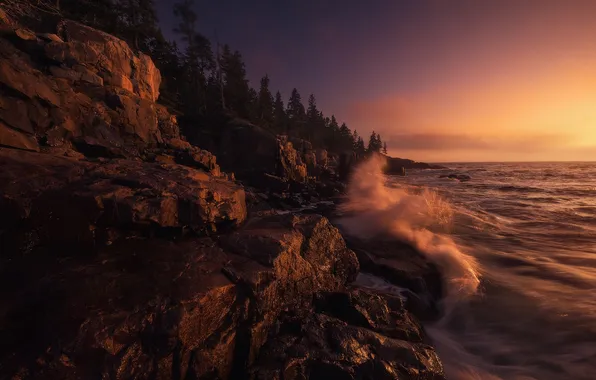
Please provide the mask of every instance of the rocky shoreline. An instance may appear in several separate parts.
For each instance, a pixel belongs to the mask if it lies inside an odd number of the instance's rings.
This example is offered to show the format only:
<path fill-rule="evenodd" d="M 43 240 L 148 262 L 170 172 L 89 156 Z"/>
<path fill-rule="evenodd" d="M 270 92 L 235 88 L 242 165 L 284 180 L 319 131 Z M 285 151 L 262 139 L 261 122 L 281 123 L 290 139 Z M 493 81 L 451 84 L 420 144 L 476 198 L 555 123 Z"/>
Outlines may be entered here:
<path fill-rule="evenodd" d="M 52 30 L 30 31 L 2 12 L 0 26 L 0 270 L 2 301 L 0 312 L 0 376 L 15 379 L 323 379 L 444 379 L 442 366 L 419 321 L 437 318 L 442 291 L 439 270 L 410 247 L 390 239 L 361 240 L 338 229 L 335 204 L 341 202 L 346 174 L 354 163 L 354 158 L 334 157 L 302 141 L 271 135 L 259 127 L 235 118 L 227 121 L 228 135 L 216 144 L 192 145 L 181 135 L 175 116 L 158 103 L 160 75 L 148 56 L 133 52 L 121 39 L 68 20 L 57 20 Z M 404 290 L 404 297 L 361 285 L 361 274 L 373 275 Z M 418 169 L 427 164 L 413 163 Z"/>

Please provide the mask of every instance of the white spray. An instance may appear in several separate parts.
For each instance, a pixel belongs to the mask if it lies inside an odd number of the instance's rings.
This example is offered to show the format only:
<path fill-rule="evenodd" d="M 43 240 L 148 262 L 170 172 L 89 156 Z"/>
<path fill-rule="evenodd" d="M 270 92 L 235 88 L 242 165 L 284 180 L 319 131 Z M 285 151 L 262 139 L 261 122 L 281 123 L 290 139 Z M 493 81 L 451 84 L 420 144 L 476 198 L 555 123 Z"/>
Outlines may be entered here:
<path fill-rule="evenodd" d="M 386 162 L 383 156 L 374 155 L 355 169 L 347 191 L 347 200 L 341 208 L 350 215 L 344 218 L 341 222 L 349 234 L 369 239 L 376 235 L 389 234 L 400 240 L 410 244 L 430 260 L 440 267 L 445 278 L 447 294 L 445 307 L 447 315 L 451 308 L 460 300 L 476 293 L 479 283 L 475 260 L 461 251 L 451 238 L 438 232 L 447 228 L 451 223 L 453 212 L 449 204 L 440 198 L 436 192 L 425 190 L 418 194 L 411 193 L 401 188 L 388 187 L 386 177 L 383 173 L 383 168 Z"/>

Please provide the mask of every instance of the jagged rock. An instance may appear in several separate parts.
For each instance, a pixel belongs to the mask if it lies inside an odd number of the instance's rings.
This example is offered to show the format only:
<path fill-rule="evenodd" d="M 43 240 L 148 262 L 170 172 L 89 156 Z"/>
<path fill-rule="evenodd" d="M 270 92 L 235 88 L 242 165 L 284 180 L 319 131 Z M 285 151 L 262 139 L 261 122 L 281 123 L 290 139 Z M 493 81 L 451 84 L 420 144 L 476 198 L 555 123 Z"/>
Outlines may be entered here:
<path fill-rule="evenodd" d="M 407 301 L 406 306 L 412 313 L 422 320 L 435 320 L 441 315 L 438 305 L 443 296 L 442 277 L 437 267 L 410 246 L 394 239 L 378 238 L 371 240 L 365 240 L 346 235 L 346 240 L 350 248 L 357 254 L 362 271 L 372 274 L 394 285 L 406 290 Z"/>
<path fill-rule="evenodd" d="M 284 178 L 287 178 L 293 181 L 300 182 L 306 181 L 307 175 L 307 168 L 305 164 L 303 164 L 299 154 L 293 147 L 292 142 L 286 142 L 281 138 L 279 145 L 277 157 L 277 175 Z"/>
<path fill-rule="evenodd" d="M 139 230 L 189 227 L 198 233 L 208 232 L 241 224 L 246 216 L 244 192 L 240 187 L 226 180 L 217 178 L 205 172 L 179 165 L 153 164 L 127 160 L 106 160 L 97 163 L 72 160 L 48 155 L 0 149 L 0 163 L 3 169 L 0 175 L 0 191 L 8 211 L 0 209 L 1 225 L 36 230 L 42 244 L 93 247 L 102 242 L 101 233 L 107 229 Z"/>
<path fill-rule="evenodd" d="M 139 157 L 144 149 L 158 146 L 164 143 L 163 130 L 166 141 L 180 138 L 177 122 L 164 107 L 157 107 L 154 103 L 159 93 L 160 75 L 148 56 L 134 54 L 125 42 L 107 34 L 70 21 L 62 21 L 59 25 L 59 32 L 65 39 L 51 37 L 22 39 L 28 34 L 19 29 L 5 31 L 0 38 L 0 82 L 6 90 L 0 98 L 0 120 L 9 126 L 32 135 L 43 145 L 53 147 L 60 146 L 69 141 L 74 142 L 74 148 L 92 156 L 121 157 Z M 10 144 L 24 146 L 22 142 L 15 142 Z"/>
<path fill-rule="evenodd" d="M 386 296 L 380 296 L 362 291 L 354 291 L 350 293 L 335 293 L 321 294 L 317 301 L 319 313 L 302 315 L 284 314 L 278 323 L 277 328 L 263 348 L 259 359 L 252 374 L 253 379 L 397 379 L 403 378 L 444 380 L 443 366 L 431 346 L 423 342 L 421 327 L 411 319 L 398 301 Z"/>
<path fill-rule="evenodd" d="M 175 243 L 159 239 L 146 240 L 138 239 L 121 240 L 102 250 L 96 255 L 60 262 L 52 261 L 48 255 L 42 255 L 34 268 L 19 260 L 1 268 L 3 276 L 10 271 L 12 277 L 0 276 L 3 287 L 0 291 L 5 301 L 0 319 L 0 329 L 4 344 L 0 352 L 0 368 L 8 375 L 27 372 L 29 378 L 207 378 L 245 378 L 282 311 L 297 307 L 311 308 L 313 297 L 319 291 L 339 292 L 359 269 L 354 253 L 346 249 L 341 236 L 324 218 L 312 216 L 299 218 L 288 215 L 283 218 L 276 216 L 255 221 L 228 238 L 226 245 L 234 251 L 221 250 L 211 239 L 193 239 Z M 257 249 L 245 252 L 245 243 Z"/>
<path fill-rule="evenodd" d="M 66 43 L 53 42 L 48 45 L 46 50 L 50 58 L 62 63 L 74 62 L 92 69 L 102 75 L 105 82 L 112 85 L 123 88 L 134 93 L 143 99 L 155 102 L 159 95 L 159 88 L 161 81 L 161 75 L 149 57 L 141 53 L 136 55 L 125 42 L 111 35 L 70 20 L 63 20 L 58 27 L 59 31 Z"/>

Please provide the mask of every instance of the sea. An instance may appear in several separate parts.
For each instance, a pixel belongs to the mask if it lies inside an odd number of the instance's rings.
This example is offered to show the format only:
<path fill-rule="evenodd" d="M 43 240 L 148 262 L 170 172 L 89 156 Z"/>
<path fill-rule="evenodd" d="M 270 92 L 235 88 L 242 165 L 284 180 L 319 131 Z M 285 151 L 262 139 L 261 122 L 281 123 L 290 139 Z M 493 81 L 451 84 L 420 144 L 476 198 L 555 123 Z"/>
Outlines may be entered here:
<path fill-rule="evenodd" d="M 461 163 L 443 164 L 449 169 L 433 170 L 410 170 L 405 177 L 384 176 L 380 171 L 381 161 L 364 165 L 349 188 L 353 208 L 366 213 L 364 235 L 373 233 L 372 229 L 384 229 L 411 243 L 440 266 L 449 288 L 444 303 L 445 317 L 425 326 L 443 362 L 448 379 L 558 380 L 573 379 L 596 379 L 596 163 L 583 162 L 499 163 Z M 469 181 L 439 177 L 453 173 L 469 175 Z"/>

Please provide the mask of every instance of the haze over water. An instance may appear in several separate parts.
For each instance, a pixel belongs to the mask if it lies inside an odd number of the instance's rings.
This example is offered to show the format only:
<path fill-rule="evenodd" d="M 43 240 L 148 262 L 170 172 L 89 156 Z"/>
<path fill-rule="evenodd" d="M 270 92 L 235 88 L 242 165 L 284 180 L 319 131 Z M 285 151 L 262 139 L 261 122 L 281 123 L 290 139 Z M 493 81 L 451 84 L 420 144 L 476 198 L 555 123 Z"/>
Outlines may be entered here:
<path fill-rule="evenodd" d="M 476 260 L 481 284 L 475 294 L 457 302 L 450 316 L 436 325 L 427 327 L 437 346 L 450 379 L 593 379 L 596 373 L 596 241 L 596 163 L 477 163 L 471 164 L 449 164 L 450 170 L 410 171 L 407 177 L 390 177 L 387 186 L 395 188 L 407 188 L 410 193 L 420 192 L 421 188 L 435 189 L 451 205 L 453 216 L 450 224 L 435 232 L 448 233 L 461 251 Z M 468 182 L 438 178 L 440 174 L 447 174 L 453 172 L 468 173 L 473 179 Z"/>

